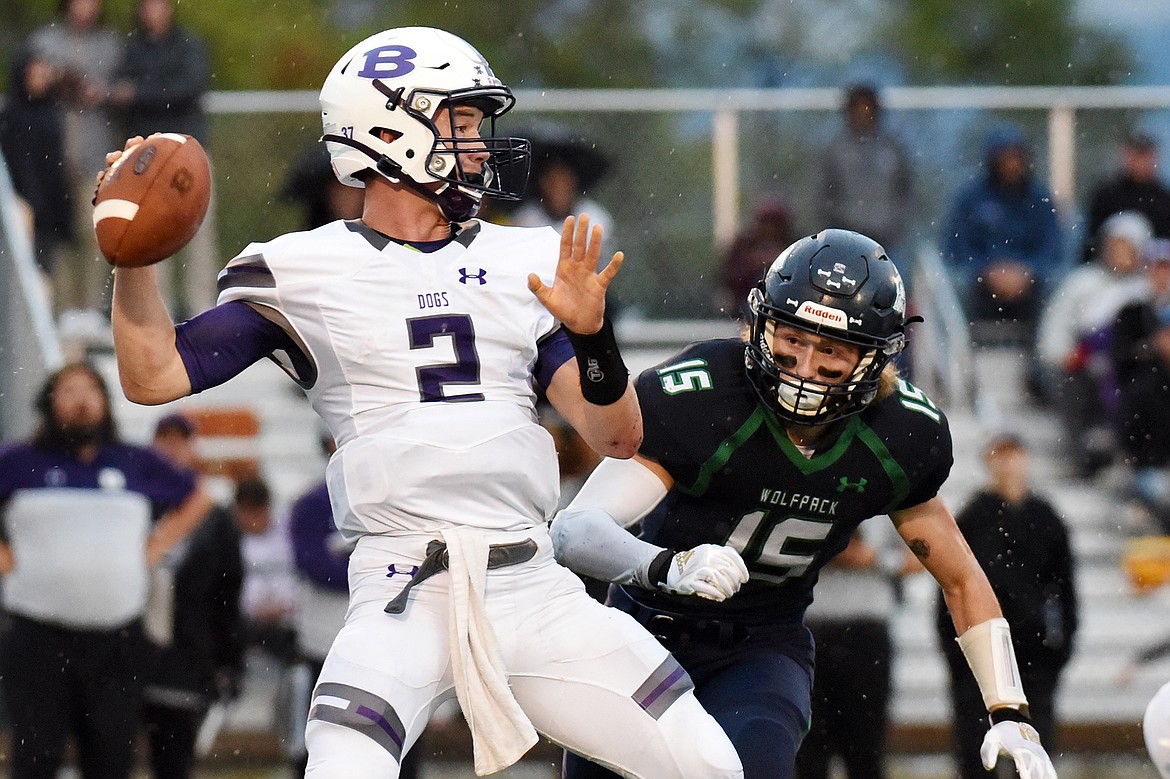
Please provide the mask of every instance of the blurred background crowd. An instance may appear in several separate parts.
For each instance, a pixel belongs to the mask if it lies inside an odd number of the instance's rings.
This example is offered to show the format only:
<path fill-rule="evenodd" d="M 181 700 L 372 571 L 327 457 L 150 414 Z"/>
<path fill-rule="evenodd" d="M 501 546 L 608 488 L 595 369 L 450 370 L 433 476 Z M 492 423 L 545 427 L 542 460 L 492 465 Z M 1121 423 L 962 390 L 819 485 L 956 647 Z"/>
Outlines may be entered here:
<path fill-rule="evenodd" d="M 7 311 L 48 323 L 48 358 L 28 363 L 5 341 L 3 368 L 37 387 L 60 363 L 82 361 L 111 382 L 108 267 L 96 254 L 88 206 L 104 154 L 131 134 L 170 130 L 195 135 L 211 153 L 216 191 L 209 218 L 192 244 L 166 265 L 170 308 L 182 317 L 213 304 L 216 271 L 247 242 L 358 215 L 361 194 L 336 183 L 321 145 L 313 91 L 340 51 L 374 29 L 417 23 L 469 35 L 521 99 L 506 131 L 533 139 L 533 169 L 525 202 L 492 205 L 481 218 L 517 225 L 560 225 L 566 215 L 585 211 L 630 258 L 609 301 L 633 369 L 699 335 L 737 332 L 747 292 L 782 249 L 801 236 L 827 226 L 855 229 L 881 241 L 908 279 L 911 304 L 934 326 L 948 305 L 958 327 L 913 342 L 902 371 L 943 405 L 951 419 L 959 459 L 946 495 L 1013 623 L 1035 626 L 1036 646 L 1017 648 L 1044 739 L 1078 753 L 1140 750 L 1135 708 L 1166 676 L 1170 542 L 1170 193 L 1161 163 L 1170 127 L 1170 56 L 1156 43 L 1170 33 L 1170 12 L 1153 0 L 1120 7 L 1089 1 L 909 4 L 841 0 L 814 10 L 785 2 L 614 3 L 520 0 L 458 15 L 419 1 L 396 4 L 393 13 L 368 0 L 294 0 L 267 8 L 208 0 L 34 0 L 4 9 L 0 48 L 10 64 L 0 114 L 0 146 L 14 196 L 2 204 Z M 312 428 L 311 413 L 273 366 L 256 366 L 247 380 L 163 409 L 144 409 L 107 397 L 107 415 L 120 418 L 124 437 L 198 479 L 215 503 L 188 542 L 173 547 L 150 571 L 152 598 L 141 606 L 152 671 L 141 684 L 143 758 L 157 777 L 189 776 L 197 763 L 236 753 L 296 769 L 308 688 L 345 611 L 345 549 L 334 532 L 321 476 L 332 443 Z M 810 620 L 820 642 L 816 720 L 800 762 L 801 776 L 880 777 L 898 752 L 977 755 L 980 705 L 949 642 L 905 615 L 907 602 L 933 599 L 911 561 L 877 531 L 865 534 L 825 573 Z M 560 453 L 565 503 L 598 460 L 562 421 L 544 414 Z M 1059 88 L 1150 89 L 1120 104 L 1089 95 L 1068 126 Z M 633 96 L 591 110 L 581 89 L 707 89 Z M 32 431 L 30 409 L 10 402 L 0 433 L 14 441 Z M 458 713 L 437 720 L 431 750 L 459 750 Z M 36 287 L 20 286 L 15 246 L 24 240 Z M 1048 86 L 1011 109 L 987 94 Z M 718 177 L 731 132 L 733 198 Z M 940 775 L 985 775 L 948 757 Z M 751 108 L 720 114 L 733 87 Z M 1111 769 L 1091 762 L 1084 776 L 1108 776 Z M 1059 145 L 1074 139 L 1073 170 Z M 42 425 L 54 418 L 51 406 L 36 406 Z"/>

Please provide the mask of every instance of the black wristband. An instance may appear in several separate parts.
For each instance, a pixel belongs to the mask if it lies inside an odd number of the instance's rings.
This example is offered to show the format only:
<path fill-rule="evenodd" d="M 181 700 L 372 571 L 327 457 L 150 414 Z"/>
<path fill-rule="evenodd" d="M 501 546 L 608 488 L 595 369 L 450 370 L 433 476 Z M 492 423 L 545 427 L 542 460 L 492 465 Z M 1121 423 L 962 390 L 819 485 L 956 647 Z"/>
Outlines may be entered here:
<path fill-rule="evenodd" d="M 591 404 L 604 406 L 617 402 L 624 394 L 628 385 L 629 374 L 620 354 L 611 322 L 606 318 L 600 331 L 590 335 L 580 335 L 565 328 L 566 335 L 573 347 L 579 368 L 582 396 Z"/>
<path fill-rule="evenodd" d="M 676 552 L 669 549 L 665 549 L 654 558 L 648 567 L 647 576 L 649 582 L 655 585 L 660 586 L 666 583 L 668 568 Z"/>
<path fill-rule="evenodd" d="M 1019 708 L 1005 707 L 998 708 L 989 712 L 989 719 L 992 726 L 1003 722 L 1010 721 L 1019 722 L 1032 725 L 1026 705 Z"/>

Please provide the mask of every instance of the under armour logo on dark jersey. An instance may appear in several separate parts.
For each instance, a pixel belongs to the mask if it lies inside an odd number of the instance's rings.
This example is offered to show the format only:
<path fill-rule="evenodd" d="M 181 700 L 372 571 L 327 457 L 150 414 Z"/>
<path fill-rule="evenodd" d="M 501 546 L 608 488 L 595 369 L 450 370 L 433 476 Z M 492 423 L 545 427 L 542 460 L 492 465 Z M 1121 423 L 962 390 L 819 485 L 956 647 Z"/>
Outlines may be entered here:
<path fill-rule="evenodd" d="M 850 482 L 848 478 L 849 477 L 841 476 L 837 488 L 837 492 L 844 492 L 850 489 L 854 490 L 859 493 L 864 492 L 865 486 L 867 483 L 867 479 L 863 477 L 856 482 Z"/>
<path fill-rule="evenodd" d="M 486 269 L 477 269 L 478 273 L 473 274 L 469 273 L 466 268 L 459 268 L 460 276 L 459 282 L 466 285 L 469 279 L 477 280 L 481 286 L 487 283 L 486 278 Z"/>
<path fill-rule="evenodd" d="M 409 578 L 413 577 L 418 570 L 419 566 L 416 565 L 406 566 L 401 570 L 397 569 L 396 564 L 390 564 L 387 568 L 387 578 L 392 578 L 397 575 L 404 575 Z"/>

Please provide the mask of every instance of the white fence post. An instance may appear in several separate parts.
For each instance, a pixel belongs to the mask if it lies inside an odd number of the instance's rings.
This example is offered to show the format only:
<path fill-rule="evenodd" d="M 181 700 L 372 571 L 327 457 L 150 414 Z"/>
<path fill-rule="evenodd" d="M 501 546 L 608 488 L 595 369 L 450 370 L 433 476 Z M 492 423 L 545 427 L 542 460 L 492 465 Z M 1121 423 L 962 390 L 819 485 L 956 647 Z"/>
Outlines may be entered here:
<path fill-rule="evenodd" d="M 736 108 L 724 106 L 716 110 L 713 117 L 712 154 L 713 196 L 712 206 L 715 244 L 721 248 L 728 246 L 732 241 L 738 228 L 738 217 L 740 205 L 740 193 L 738 164 L 739 156 L 739 123 Z"/>
<path fill-rule="evenodd" d="M 1049 159 L 1049 170 L 1050 188 L 1061 212 L 1067 214 L 1075 210 L 1076 150 L 1076 139 L 1075 135 L 1076 119 L 1074 108 L 1066 103 L 1052 106 L 1048 113 Z"/>

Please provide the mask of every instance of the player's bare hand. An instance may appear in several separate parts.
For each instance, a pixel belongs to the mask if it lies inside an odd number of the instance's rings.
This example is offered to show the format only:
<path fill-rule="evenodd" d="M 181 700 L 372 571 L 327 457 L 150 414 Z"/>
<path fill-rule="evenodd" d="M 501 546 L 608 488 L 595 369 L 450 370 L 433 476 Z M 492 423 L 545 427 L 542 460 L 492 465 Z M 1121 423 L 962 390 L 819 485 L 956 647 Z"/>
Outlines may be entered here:
<path fill-rule="evenodd" d="M 528 276 L 528 287 L 545 307 L 572 332 L 587 335 L 598 332 L 604 324 L 605 298 L 606 291 L 624 261 L 624 253 L 616 252 L 606 266 L 598 271 L 602 248 L 602 228 L 598 225 L 590 225 L 588 215 L 582 214 L 576 218 L 572 216 L 566 218 L 561 236 L 559 260 L 553 285 L 547 287 L 535 273 Z"/>
<path fill-rule="evenodd" d="M 109 152 L 105 156 L 106 168 L 98 172 L 95 181 L 95 200 L 96 198 L 96 191 L 100 186 L 105 177 L 126 152 L 144 141 L 144 137 L 139 135 L 126 139 L 123 149 Z"/>

